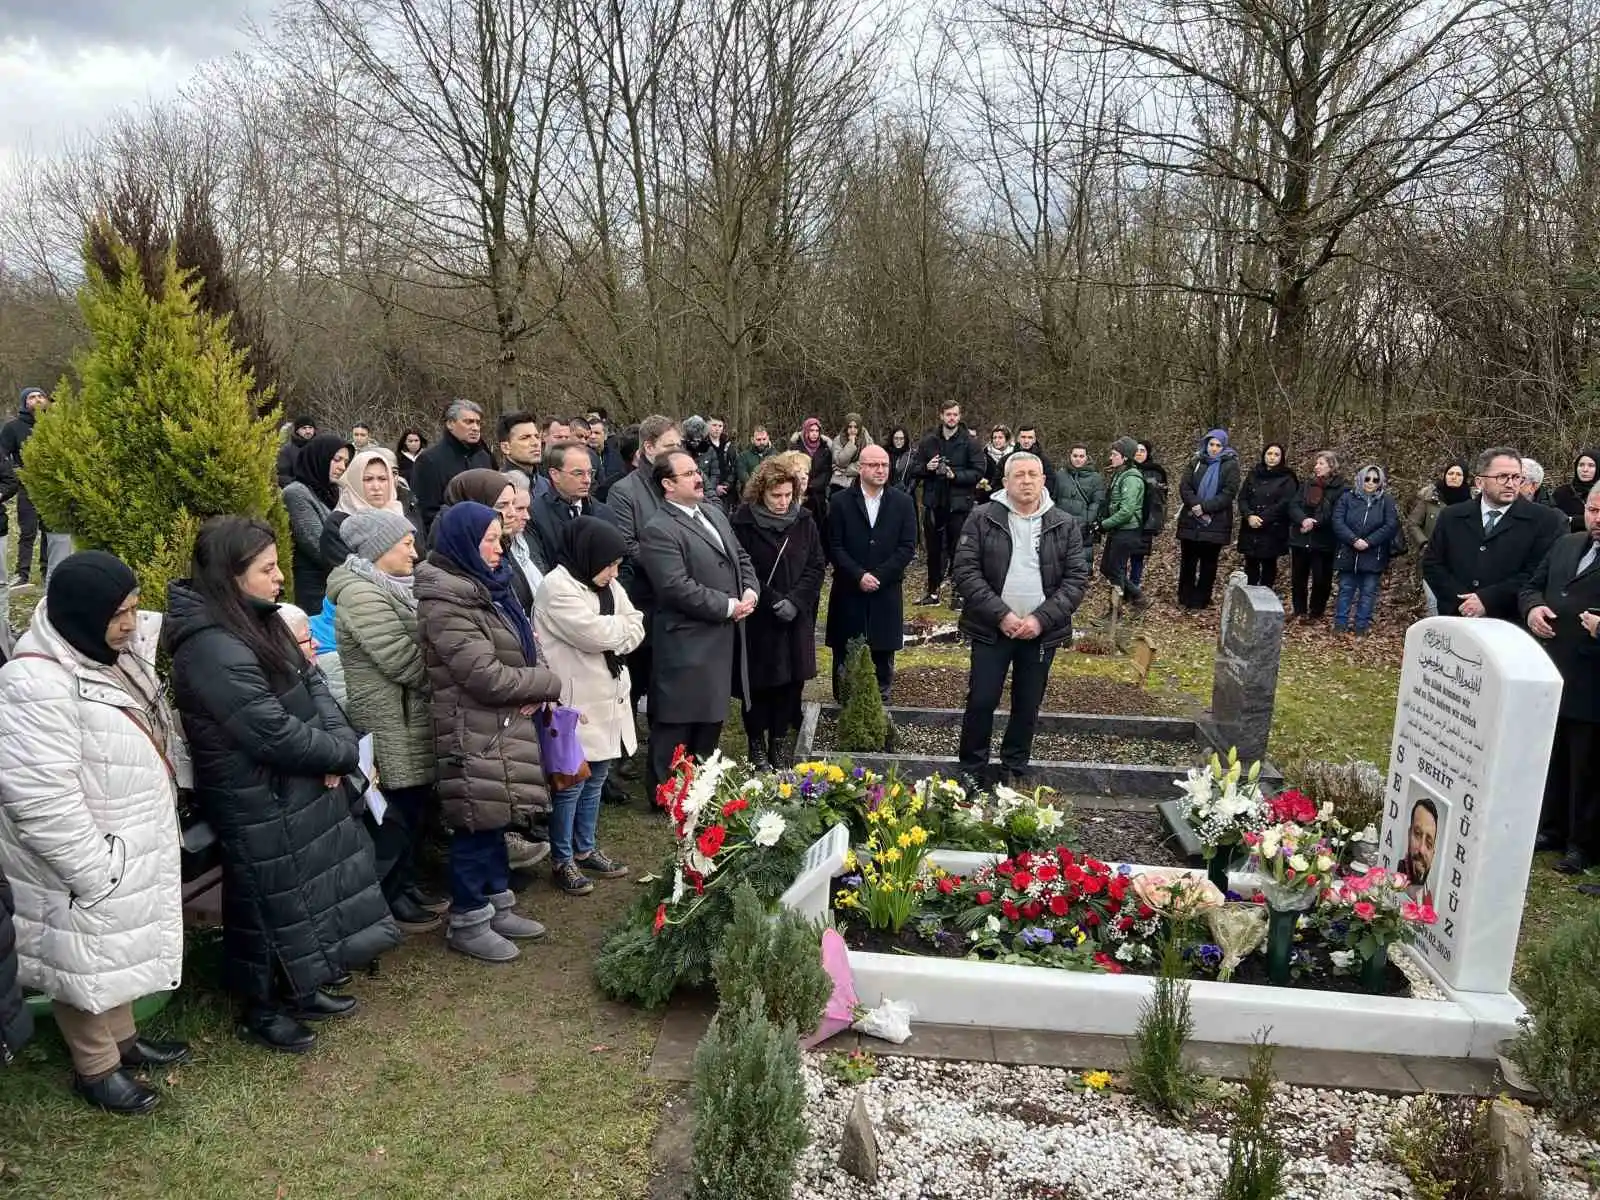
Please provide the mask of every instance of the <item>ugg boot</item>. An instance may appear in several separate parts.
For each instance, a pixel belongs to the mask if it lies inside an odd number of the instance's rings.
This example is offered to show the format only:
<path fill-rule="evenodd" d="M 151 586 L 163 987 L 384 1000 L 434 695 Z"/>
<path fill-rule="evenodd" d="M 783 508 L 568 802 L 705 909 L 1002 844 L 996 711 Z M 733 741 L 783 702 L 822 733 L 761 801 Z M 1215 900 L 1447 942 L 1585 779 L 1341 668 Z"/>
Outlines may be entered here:
<path fill-rule="evenodd" d="M 516 897 L 511 889 L 489 896 L 495 911 L 490 926 L 493 932 L 504 938 L 523 940 L 533 940 L 544 937 L 547 931 L 541 923 L 516 912 L 514 908 Z"/>
<path fill-rule="evenodd" d="M 495 907 L 488 904 L 466 913 L 451 912 L 448 919 L 447 945 L 452 949 L 484 962 L 501 963 L 516 959 L 520 954 L 519 949 L 494 929 L 492 923 L 497 915 Z"/>

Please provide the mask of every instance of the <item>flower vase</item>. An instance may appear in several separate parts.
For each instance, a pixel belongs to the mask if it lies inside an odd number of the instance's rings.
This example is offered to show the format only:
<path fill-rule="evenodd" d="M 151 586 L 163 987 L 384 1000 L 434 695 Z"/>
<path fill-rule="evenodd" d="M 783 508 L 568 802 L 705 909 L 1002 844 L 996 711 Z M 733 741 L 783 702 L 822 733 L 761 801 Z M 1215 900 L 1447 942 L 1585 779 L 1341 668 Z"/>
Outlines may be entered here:
<path fill-rule="evenodd" d="M 1267 950 L 1269 980 L 1273 985 L 1284 986 L 1290 982 L 1294 935 L 1300 915 L 1315 903 L 1318 893 L 1313 889 L 1290 889 L 1265 879 L 1261 886 L 1267 900 L 1268 912 Z"/>
<path fill-rule="evenodd" d="M 1383 994 L 1388 990 L 1388 946 L 1380 945 L 1373 954 L 1361 960 L 1359 980 L 1363 990 L 1370 993 Z"/>
<path fill-rule="evenodd" d="M 1229 890 L 1229 870 L 1233 856 L 1233 846 L 1220 846 L 1206 860 L 1207 874 L 1210 881 L 1225 896 Z"/>

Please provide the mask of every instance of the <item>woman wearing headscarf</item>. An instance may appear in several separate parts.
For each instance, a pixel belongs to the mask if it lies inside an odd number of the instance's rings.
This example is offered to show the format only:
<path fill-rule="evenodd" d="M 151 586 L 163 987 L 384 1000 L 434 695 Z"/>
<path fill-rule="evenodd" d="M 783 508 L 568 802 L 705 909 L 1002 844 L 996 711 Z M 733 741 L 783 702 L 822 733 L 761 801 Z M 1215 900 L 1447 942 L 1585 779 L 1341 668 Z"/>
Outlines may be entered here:
<path fill-rule="evenodd" d="M 335 513 L 350 514 L 381 509 L 401 516 L 410 521 L 420 537 L 420 519 L 409 491 L 398 472 L 393 452 L 380 446 L 356 453 L 339 479 L 339 501 L 335 508 Z"/>
<path fill-rule="evenodd" d="M 1572 532 L 1585 532 L 1583 512 L 1589 492 L 1600 477 L 1596 470 L 1600 465 L 1600 449 L 1590 448 L 1581 452 L 1575 460 L 1571 480 L 1555 490 L 1551 500 L 1551 504 L 1569 517 Z"/>
<path fill-rule="evenodd" d="M 506 962 L 519 956 L 514 940 L 543 937 L 545 926 L 514 911 L 505 835 L 515 818 L 550 805 L 534 717 L 540 704 L 560 700 L 561 680 L 538 658 L 532 625 L 511 584 L 516 573 L 502 550 L 502 519 L 492 508 L 468 499 L 443 508 L 435 523 L 436 547 L 415 570 L 419 628 L 430 684 L 439 799 L 451 837 L 449 856 L 452 895 L 447 945 L 482 962 Z"/>
<path fill-rule="evenodd" d="M 1332 516 L 1334 535 L 1339 545 L 1337 564 L 1340 575 L 1334 622 L 1335 631 L 1367 635 L 1373 617 L 1382 576 L 1390 562 L 1394 540 L 1399 530 L 1399 515 L 1393 498 L 1387 491 L 1386 473 L 1376 464 L 1368 464 L 1357 473 L 1355 485 L 1340 497 Z"/>
<path fill-rule="evenodd" d="M 733 529 L 762 585 L 757 608 L 741 627 L 738 643 L 742 655 L 737 677 L 750 762 L 758 770 L 788 767 L 792 759 L 792 740 L 799 732 L 803 686 L 817 674 L 815 627 L 826 563 L 820 530 L 796 500 L 797 482 L 777 460 L 764 461 L 746 485 L 744 503 L 732 520 Z"/>
<path fill-rule="evenodd" d="M 626 656 L 644 642 L 644 619 L 616 578 L 627 547 L 621 532 L 605 520 L 580 515 L 567 527 L 557 566 L 543 578 L 536 600 L 535 629 L 551 670 L 563 684 L 566 704 L 584 715 L 578 731 L 589 769 L 589 777 L 553 793 L 550 820 L 553 879 L 567 895 L 584 895 L 594 890 L 591 878 L 612 879 L 627 875 L 628 868 L 605 855 L 596 845 L 599 807 L 612 762 L 635 752 L 637 739 Z"/>
<path fill-rule="evenodd" d="M 17 958 L 20 982 L 47 995 L 74 1064 L 74 1091 L 91 1104 L 118 1114 L 143 1113 L 158 1104 L 159 1095 L 129 1071 L 187 1061 L 185 1045 L 143 1041 L 134 1026 L 133 1001 L 180 986 L 183 955 L 181 872 L 176 810 L 178 734 L 154 666 L 160 616 L 138 611 L 139 587 L 133 571 L 111 554 L 88 550 L 65 558 L 51 575 L 45 599 L 0 675 L 0 854 L 14 891 Z"/>
<path fill-rule="evenodd" d="M 358 738 L 319 672 L 310 668 L 276 605 L 283 581 L 274 530 L 260 520 L 227 515 L 206 521 L 195 540 L 191 578 L 169 583 L 166 645 L 172 657 L 172 690 L 189 738 L 198 804 L 217 836 L 223 870 L 223 953 L 226 984 L 246 1010 L 241 1035 L 276 1051 L 305 1052 L 316 1040 L 306 1023 L 351 1012 L 356 1001 L 326 992 L 399 941 L 374 872 L 371 842 L 351 812 L 358 798 L 348 779 L 359 767 Z"/>
<path fill-rule="evenodd" d="M 1472 499 L 1467 466 L 1459 460 L 1447 463 L 1433 480 L 1422 487 L 1408 516 L 1406 528 L 1410 538 L 1420 557 L 1421 549 L 1427 545 L 1440 512 L 1447 506 Z M 1424 580 L 1422 585 L 1428 616 L 1438 616 L 1437 598 Z"/>
<path fill-rule="evenodd" d="M 430 803 L 436 770 L 427 673 L 418 636 L 417 603 L 414 590 L 415 530 L 408 518 L 387 508 L 370 508 L 352 514 L 341 527 L 350 557 L 329 575 L 328 596 L 335 606 L 335 631 L 350 716 L 357 727 L 373 737 L 373 762 L 388 806 L 382 823 L 367 817 L 367 826 L 374 843 L 375 867 L 386 900 L 398 927 L 406 933 L 427 932 L 439 926 L 440 916 L 424 907 L 415 885 L 414 853 Z"/>
<path fill-rule="evenodd" d="M 1129 558 L 1127 577 L 1137 590 L 1141 588 L 1146 559 L 1152 551 L 1154 539 L 1165 527 L 1169 494 L 1169 484 L 1166 469 L 1155 459 L 1153 442 L 1146 439 L 1138 441 L 1134 461 L 1143 476 L 1145 487 L 1144 515 L 1142 524 L 1139 551 Z"/>
<path fill-rule="evenodd" d="M 1285 447 L 1280 443 L 1269 443 L 1263 449 L 1261 458 L 1241 484 L 1238 503 L 1241 522 L 1237 545 L 1244 562 L 1248 584 L 1275 588 L 1279 560 L 1288 553 L 1290 523 L 1289 506 L 1298 488 L 1298 478 L 1285 462 Z"/>
<path fill-rule="evenodd" d="M 296 604 L 312 615 L 321 611 L 328 571 L 339 563 L 324 558 L 324 534 L 330 515 L 340 502 L 340 482 L 354 455 L 353 447 L 339 434 L 317 434 L 300 451 L 293 465 L 294 479 L 283 489 L 282 498 L 289 517 L 293 542 L 294 599 Z"/>
<path fill-rule="evenodd" d="M 1241 485 L 1240 469 L 1236 453 L 1229 447 L 1227 431 L 1219 428 L 1208 431 L 1179 483 L 1183 508 L 1176 527 L 1180 546 L 1180 572 L 1177 592 L 1179 605 L 1194 612 L 1211 606 L 1220 550 L 1232 541 L 1234 504 Z"/>
<path fill-rule="evenodd" d="M 804 420 L 800 431 L 792 440 L 792 448 L 807 455 L 810 461 L 804 497 L 804 505 L 820 529 L 825 519 L 828 493 L 832 477 L 833 465 L 832 446 L 822 432 L 822 424 L 819 418 L 811 416 Z"/>
<path fill-rule="evenodd" d="M 860 413 L 846 413 L 844 426 L 839 435 L 829 442 L 832 455 L 832 470 L 830 486 L 830 496 L 853 485 L 859 474 L 859 455 L 862 448 L 872 443 L 871 435 L 864 430 Z"/>

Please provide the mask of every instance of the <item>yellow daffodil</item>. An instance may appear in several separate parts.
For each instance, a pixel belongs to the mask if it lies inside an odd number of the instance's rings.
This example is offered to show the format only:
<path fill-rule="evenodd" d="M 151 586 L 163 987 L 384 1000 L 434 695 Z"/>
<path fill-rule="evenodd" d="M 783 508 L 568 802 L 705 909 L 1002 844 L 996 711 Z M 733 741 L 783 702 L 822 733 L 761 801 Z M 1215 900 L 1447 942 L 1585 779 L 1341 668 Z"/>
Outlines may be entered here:
<path fill-rule="evenodd" d="M 834 902 L 838 907 L 845 908 L 856 908 L 860 907 L 859 900 L 856 892 L 851 891 L 840 893 Z"/>
<path fill-rule="evenodd" d="M 926 830 L 919 826 L 914 826 L 908 835 L 913 843 L 917 845 L 922 845 L 926 843 L 928 839 L 928 835 Z"/>
<path fill-rule="evenodd" d="M 891 847 L 883 851 L 881 857 L 884 862 L 890 864 L 897 862 L 901 858 L 900 850 L 896 847 Z"/>
<path fill-rule="evenodd" d="M 843 868 L 847 873 L 855 871 L 857 864 L 856 852 L 852 849 L 846 852 L 843 862 Z"/>
<path fill-rule="evenodd" d="M 1092 1090 L 1103 1090 L 1111 1083 L 1112 1077 L 1109 1072 L 1102 1070 L 1088 1072 L 1083 1075 L 1083 1083 Z"/>
<path fill-rule="evenodd" d="M 793 788 L 790 783 L 785 782 L 780 784 L 778 790 L 781 797 L 786 799 L 792 796 Z"/>
<path fill-rule="evenodd" d="M 898 835 L 897 844 L 900 849 L 910 849 L 913 843 L 913 838 L 909 832 L 902 832 Z"/>
<path fill-rule="evenodd" d="M 878 809 L 869 809 L 865 814 L 868 824 L 874 824 L 884 819 L 884 811 L 880 808 Z"/>

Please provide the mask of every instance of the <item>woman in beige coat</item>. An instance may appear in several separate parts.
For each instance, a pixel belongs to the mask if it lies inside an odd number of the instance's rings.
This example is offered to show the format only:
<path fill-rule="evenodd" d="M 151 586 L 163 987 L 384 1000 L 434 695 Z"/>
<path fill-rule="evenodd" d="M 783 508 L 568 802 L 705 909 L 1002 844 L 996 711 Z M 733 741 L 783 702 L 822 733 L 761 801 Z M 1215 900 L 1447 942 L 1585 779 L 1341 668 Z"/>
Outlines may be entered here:
<path fill-rule="evenodd" d="M 610 879 L 627 875 L 628 868 L 607 858 L 596 846 L 596 830 L 602 790 L 612 761 L 635 751 L 637 740 L 625 657 L 645 640 L 643 618 L 615 578 L 627 548 L 621 533 L 605 520 L 580 516 L 569 525 L 559 565 L 544 577 L 535 601 L 535 629 L 551 670 L 560 679 L 567 704 L 578 709 L 583 718 L 578 731 L 591 774 L 586 779 L 552 794 L 550 833 L 554 881 L 569 895 L 584 895 L 594 888 L 588 876 Z"/>

